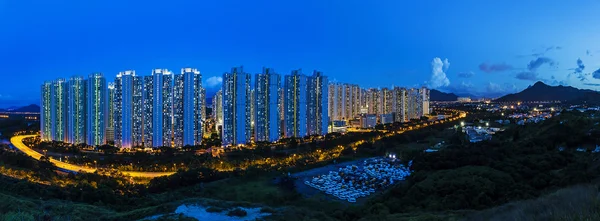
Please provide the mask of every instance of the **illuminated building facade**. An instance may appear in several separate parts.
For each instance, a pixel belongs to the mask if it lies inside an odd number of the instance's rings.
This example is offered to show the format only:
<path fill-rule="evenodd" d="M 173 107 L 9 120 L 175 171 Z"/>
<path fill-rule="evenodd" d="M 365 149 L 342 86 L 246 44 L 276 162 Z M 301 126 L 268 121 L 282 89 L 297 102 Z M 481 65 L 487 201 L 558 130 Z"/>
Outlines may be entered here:
<path fill-rule="evenodd" d="M 254 122 L 255 130 L 255 141 L 267 141 L 272 142 L 277 141 L 280 137 L 281 132 L 280 123 L 280 114 L 281 100 L 280 96 L 281 76 L 269 68 L 263 68 L 262 74 L 256 74 L 255 83 L 254 114 L 255 124 Z"/>
<path fill-rule="evenodd" d="M 214 129 L 221 137 L 222 135 L 223 117 L 223 101 L 222 90 L 218 90 L 212 100 L 212 109 L 213 119 L 215 123 L 215 127 Z"/>
<path fill-rule="evenodd" d="M 380 95 L 381 95 L 379 89 L 374 88 L 370 88 L 367 92 L 367 102 L 368 114 L 372 114 L 377 115 L 381 114 L 382 110 L 381 112 Z"/>
<path fill-rule="evenodd" d="M 136 76 L 135 71 L 125 71 L 118 74 L 115 80 L 115 85 L 114 110 L 115 146 L 123 148 L 131 148 L 135 146 L 142 146 L 142 130 L 143 132 L 142 116 L 143 87 L 142 77 Z"/>
<path fill-rule="evenodd" d="M 158 147 L 162 146 L 171 147 L 172 145 L 172 107 L 173 101 L 172 96 L 173 90 L 173 74 L 169 70 L 163 69 L 154 69 L 152 72 L 153 83 L 152 88 L 153 99 L 152 101 L 153 105 L 152 132 L 153 137 L 152 140 L 152 147 Z"/>
<path fill-rule="evenodd" d="M 379 114 L 388 114 L 393 113 L 393 95 L 392 91 L 387 88 L 382 88 L 380 91 L 380 97 L 381 113 Z"/>
<path fill-rule="evenodd" d="M 424 87 L 423 87 L 419 89 L 419 94 L 420 94 L 419 98 L 420 98 L 419 102 L 421 105 L 421 116 L 424 115 L 429 115 L 430 113 L 429 102 L 430 104 L 430 91 L 428 88 Z"/>
<path fill-rule="evenodd" d="M 395 121 L 400 122 L 406 122 L 409 120 L 406 114 L 407 104 L 407 92 L 405 88 L 395 87 L 394 86 L 393 93 L 393 105 L 395 117 Z"/>
<path fill-rule="evenodd" d="M 143 147 L 153 147 L 153 118 L 154 114 L 153 109 L 153 102 L 154 98 L 153 89 L 153 76 L 143 76 L 143 88 L 142 93 L 143 101 L 142 108 L 143 116 L 142 114 L 143 127 L 142 136 L 143 143 Z"/>
<path fill-rule="evenodd" d="M 77 144 L 86 143 L 86 80 L 82 77 L 76 76 L 70 78 L 68 84 L 68 97 L 67 101 L 68 105 L 67 110 L 67 142 Z"/>
<path fill-rule="evenodd" d="M 151 76 L 136 76 L 135 71 L 125 71 L 118 74 L 114 82 L 108 85 L 102 74 L 91 74 L 87 80 L 82 77 L 72 77 L 67 81 L 63 79 L 45 82 L 41 87 L 41 138 L 45 141 L 55 140 L 79 144 L 99 145 L 114 141 L 116 146 L 124 148 L 139 147 L 178 147 L 201 144 L 205 130 L 206 110 L 206 92 L 202 85 L 202 80 L 199 70 L 184 67 L 177 76 L 165 69 L 154 69 Z M 310 76 L 305 76 L 299 68 L 283 78 L 271 69 L 265 67 L 262 73 L 256 75 L 253 87 L 251 76 L 243 71 L 243 67 L 233 67 L 231 72 L 223 74 L 223 85 L 213 99 L 213 116 L 217 130 L 221 135 L 224 147 L 262 141 L 274 142 L 283 137 L 304 137 L 310 135 L 324 135 L 332 121 L 343 121 L 347 126 L 350 121 L 361 122 L 360 116 L 368 114 L 370 127 L 374 115 L 380 123 L 395 121 L 405 122 L 429 114 L 429 92 L 428 88 L 407 89 L 401 88 L 363 89 L 353 84 L 328 83 L 328 78 L 317 70 Z"/>
<path fill-rule="evenodd" d="M 41 92 L 40 125 L 41 129 L 40 130 L 41 141 L 52 141 L 52 126 L 53 124 L 51 115 L 52 115 L 52 81 L 47 81 L 42 84 L 41 88 Z"/>
<path fill-rule="evenodd" d="M 113 141 L 114 144 L 114 122 L 115 124 L 114 117 L 114 112 L 115 104 L 114 106 L 115 99 L 115 86 L 114 82 L 110 82 L 112 83 L 108 83 L 108 100 L 107 105 L 108 109 L 107 116 L 107 123 L 105 135 L 107 141 Z"/>
<path fill-rule="evenodd" d="M 108 109 L 107 104 L 108 100 L 107 85 L 106 79 L 99 72 L 94 74 L 90 75 L 87 81 L 87 130 L 87 144 L 94 146 L 106 144 L 106 139 L 105 135 L 107 123 Z"/>
<path fill-rule="evenodd" d="M 307 78 L 307 131 L 308 135 L 325 135 L 327 132 L 327 128 L 329 123 L 328 110 L 328 78 L 322 74 L 322 72 L 314 70 L 313 75 Z"/>
<path fill-rule="evenodd" d="M 251 140 L 251 132 L 252 130 L 250 122 L 250 94 L 250 88 L 251 76 L 243 71 L 243 67 L 233 67 L 230 73 L 223 73 L 222 93 L 223 97 L 222 101 L 223 115 L 223 126 L 222 145 L 227 146 L 245 144 Z"/>
<path fill-rule="evenodd" d="M 68 95 L 67 81 L 61 78 L 56 80 L 52 82 L 51 93 L 51 119 L 52 123 L 51 132 L 51 139 L 54 141 L 58 141 L 67 142 L 67 107 L 68 105 L 67 100 L 68 98 L 67 93 Z"/>
<path fill-rule="evenodd" d="M 285 76 L 284 87 L 285 105 L 284 103 L 285 111 L 285 137 L 295 137 L 300 138 L 308 135 L 307 130 L 307 77 L 301 73 L 301 70 L 295 70 L 289 75 Z"/>
<path fill-rule="evenodd" d="M 173 138 L 175 147 L 180 147 L 188 145 L 200 145 L 202 139 L 203 107 L 203 100 L 201 80 L 201 76 L 198 70 L 190 68 L 183 68 L 180 74 L 174 76 L 173 97 Z"/>

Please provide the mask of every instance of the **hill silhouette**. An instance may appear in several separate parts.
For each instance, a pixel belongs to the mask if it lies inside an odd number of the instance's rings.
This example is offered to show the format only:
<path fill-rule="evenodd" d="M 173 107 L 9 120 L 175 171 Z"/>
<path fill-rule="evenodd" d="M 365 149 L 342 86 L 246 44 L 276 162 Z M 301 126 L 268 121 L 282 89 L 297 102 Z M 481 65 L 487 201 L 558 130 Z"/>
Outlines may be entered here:
<path fill-rule="evenodd" d="M 430 101 L 456 101 L 458 96 L 456 94 L 452 93 L 446 93 L 435 89 L 431 89 L 430 92 Z"/>
<path fill-rule="evenodd" d="M 530 86 L 522 91 L 517 93 L 511 94 L 506 95 L 495 100 L 498 102 L 505 102 L 528 101 L 550 101 L 573 102 L 580 100 L 582 101 L 595 102 L 600 101 L 600 94 L 596 91 L 585 89 L 580 89 L 569 86 L 551 86 L 544 83 L 538 80 L 534 85 Z"/>
<path fill-rule="evenodd" d="M 4 109 L 0 109 L 0 111 L 5 112 L 40 112 L 40 107 L 37 105 L 35 104 L 31 104 L 26 106 L 20 107 L 12 107 Z"/>

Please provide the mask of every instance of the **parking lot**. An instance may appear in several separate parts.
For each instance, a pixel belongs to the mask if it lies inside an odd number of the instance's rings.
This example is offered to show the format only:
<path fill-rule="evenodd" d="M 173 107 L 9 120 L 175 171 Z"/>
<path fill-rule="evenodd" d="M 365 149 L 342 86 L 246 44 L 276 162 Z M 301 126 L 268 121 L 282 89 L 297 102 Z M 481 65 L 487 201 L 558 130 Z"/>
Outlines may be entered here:
<path fill-rule="evenodd" d="M 355 203 L 360 201 L 370 195 L 378 193 L 397 182 L 404 180 L 410 173 L 407 167 L 393 159 L 377 157 L 330 165 L 315 169 L 294 174 L 292 175 L 298 178 L 296 182 L 297 191 L 308 197 L 313 196 L 322 196 L 326 199 L 331 199 Z"/>

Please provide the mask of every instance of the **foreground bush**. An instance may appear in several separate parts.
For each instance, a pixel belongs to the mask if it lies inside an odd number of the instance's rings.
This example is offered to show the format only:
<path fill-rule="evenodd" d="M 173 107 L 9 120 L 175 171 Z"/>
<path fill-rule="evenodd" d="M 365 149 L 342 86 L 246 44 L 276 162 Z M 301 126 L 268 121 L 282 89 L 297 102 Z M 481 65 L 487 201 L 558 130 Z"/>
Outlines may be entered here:
<path fill-rule="evenodd" d="M 236 208 L 232 210 L 230 210 L 227 214 L 228 216 L 245 217 L 247 214 L 248 213 L 244 210 L 240 208 Z"/>

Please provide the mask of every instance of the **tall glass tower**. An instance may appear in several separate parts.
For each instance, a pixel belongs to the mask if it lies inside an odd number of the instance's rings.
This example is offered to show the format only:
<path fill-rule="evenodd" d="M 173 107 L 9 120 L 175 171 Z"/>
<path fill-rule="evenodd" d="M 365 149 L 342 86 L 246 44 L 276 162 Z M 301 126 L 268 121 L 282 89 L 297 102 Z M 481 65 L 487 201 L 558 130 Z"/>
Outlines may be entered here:
<path fill-rule="evenodd" d="M 86 80 L 82 77 L 78 76 L 74 76 L 69 79 L 68 86 L 68 90 L 67 125 L 67 142 L 75 144 L 86 143 L 86 91 Z"/>
<path fill-rule="evenodd" d="M 198 100 L 197 100 L 199 107 L 200 113 L 197 113 L 197 117 L 201 119 L 196 123 L 200 124 L 195 126 L 199 129 L 195 131 L 196 140 L 196 145 L 197 145 L 201 144 L 203 137 L 204 132 L 207 131 L 206 128 L 206 123 L 205 123 L 208 118 L 207 119 L 206 104 L 206 90 L 203 86 L 200 89 L 200 95 Z M 202 80 L 200 79 L 199 81 L 201 85 Z"/>
<path fill-rule="evenodd" d="M 131 148 L 134 144 L 133 138 L 134 136 L 134 106 L 136 106 L 134 100 L 135 83 L 137 83 L 135 71 L 131 71 L 120 72 L 115 79 L 115 107 L 114 111 L 115 123 L 114 122 L 115 130 L 115 145 L 122 148 Z M 139 130 L 141 135 L 141 118 L 140 120 Z"/>
<path fill-rule="evenodd" d="M 173 125 L 174 143 L 176 147 L 180 147 L 188 145 L 196 145 L 200 144 L 202 137 L 202 109 L 201 102 L 202 95 L 201 76 L 199 71 L 191 68 L 183 68 L 180 74 L 174 76 L 173 97 Z"/>
<path fill-rule="evenodd" d="M 41 134 L 41 141 L 52 141 L 52 116 L 51 118 L 52 112 L 52 81 L 47 81 L 42 84 L 41 89 L 41 114 L 40 118 Z"/>
<path fill-rule="evenodd" d="M 166 69 L 154 69 L 152 73 L 153 81 L 152 89 L 153 91 L 153 120 L 152 124 L 153 128 L 153 142 L 152 146 L 155 147 L 165 146 L 170 147 L 172 146 L 173 128 L 172 120 L 173 106 L 173 76 L 172 72 Z"/>
<path fill-rule="evenodd" d="M 133 76 L 132 95 L 132 146 L 137 147 L 142 147 L 143 145 L 143 85 L 143 77 L 139 76 Z"/>
<path fill-rule="evenodd" d="M 308 135 L 307 130 L 307 77 L 301 73 L 301 70 L 295 70 L 289 75 L 285 76 L 284 89 L 284 94 L 285 98 L 284 101 L 285 111 L 284 115 L 285 119 L 285 137 L 297 137 L 299 138 Z"/>
<path fill-rule="evenodd" d="M 243 71 L 243 67 L 233 67 L 231 71 L 232 72 L 223 74 L 223 83 L 222 87 L 223 99 L 222 98 L 223 106 L 223 128 L 222 145 L 226 146 L 244 144 L 250 141 L 251 137 L 250 112 L 250 88 L 251 76 Z"/>
<path fill-rule="evenodd" d="M 308 123 L 307 127 L 307 131 L 308 135 L 325 135 L 327 132 L 327 128 L 329 123 L 328 112 L 328 80 L 326 76 L 323 76 L 322 72 L 317 71 L 315 70 L 312 76 L 308 78 L 307 87 L 307 110 L 308 114 L 307 119 Z M 351 98 L 352 102 L 355 100 Z M 353 89 L 352 87 L 349 88 Z M 353 110 L 352 108 L 349 109 Z"/>
<path fill-rule="evenodd" d="M 153 113 L 154 115 L 153 108 L 154 95 L 153 84 L 153 76 L 143 76 L 143 114 L 142 118 L 143 122 L 143 139 L 144 147 L 154 147 L 153 142 Z"/>
<path fill-rule="evenodd" d="M 67 81 L 61 78 L 53 81 L 51 89 L 51 121 L 53 122 L 52 127 L 52 140 L 57 141 L 67 142 L 67 103 L 68 95 Z"/>
<path fill-rule="evenodd" d="M 97 73 L 89 76 L 87 83 L 87 116 L 87 144 L 95 146 L 98 145 L 102 145 L 106 143 L 105 135 L 107 123 L 107 110 L 108 112 L 107 103 L 107 82 L 101 73 Z"/>
<path fill-rule="evenodd" d="M 114 142 L 115 138 L 114 131 L 115 133 L 115 120 L 114 116 L 115 110 L 115 84 L 114 82 L 110 82 L 109 84 L 108 82 L 108 93 L 107 91 L 108 96 L 107 101 L 108 99 L 107 106 L 108 109 L 106 121 L 107 125 L 106 127 L 105 138 L 107 141 L 111 141 Z"/>
<path fill-rule="evenodd" d="M 407 122 L 408 118 L 406 113 L 407 105 L 407 92 L 405 88 L 395 87 L 394 86 L 393 93 L 393 104 L 395 116 L 395 121 L 400 122 Z"/>
<path fill-rule="evenodd" d="M 214 130 L 220 135 L 218 136 L 222 136 L 222 128 L 221 130 L 223 123 L 223 108 L 222 90 L 218 90 L 212 100 L 213 118 L 214 118 L 215 126 Z"/>
<path fill-rule="evenodd" d="M 255 81 L 254 115 L 255 123 L 255 141 L 268 141 L 273 142 L 279 140 L 281 131 L 280 126 L 280 96 L 279 90 L 281 83 L 281 76 L 269 68 L 263 68 L 262 74 L 256 74 Z"/>

